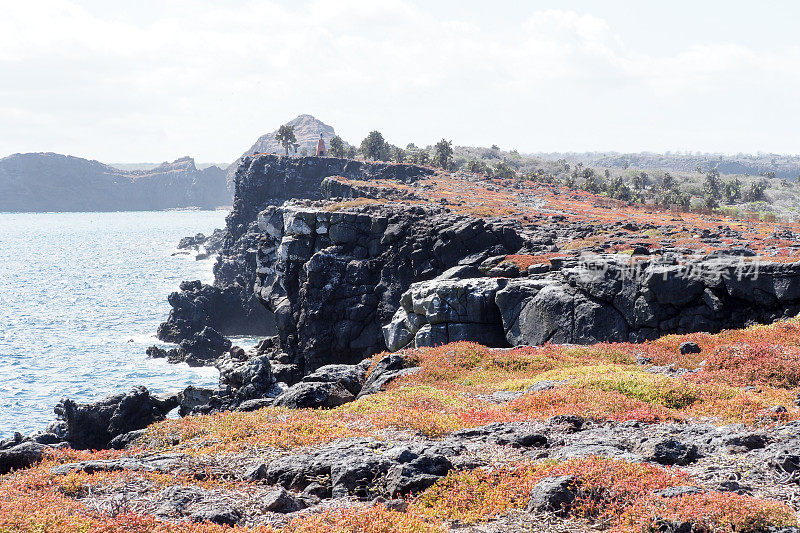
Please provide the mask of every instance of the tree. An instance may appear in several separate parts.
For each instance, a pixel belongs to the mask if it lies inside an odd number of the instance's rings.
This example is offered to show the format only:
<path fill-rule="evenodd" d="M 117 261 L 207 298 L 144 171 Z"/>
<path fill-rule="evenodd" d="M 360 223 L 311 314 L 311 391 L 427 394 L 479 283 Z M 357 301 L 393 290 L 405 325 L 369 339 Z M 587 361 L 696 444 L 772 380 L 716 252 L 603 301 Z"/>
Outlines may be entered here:
<path fill-rule="evenodd" d="M 396 147 L 394 149 L 393 155 L 392 159 L 393 157 L 394 162 L 398 163 L 402 163 L 405 161 L 406 153 L 402 148 Z"/>
<path fill-rule="evenodd" d="M 592 168 L 584 169 L 583 174 L 584 181 L 582 187 L 586 191 L 591 193 L 596 194 L 600 193 L 602 189 L 602 185 L 598 177 L 595 172 Z"/>
<path fill-rule="evenodd" d="M 283 147 L 286 155 L 289 155 L 289 146 L 294 146 L 296 152 L 296 138 L 294 132 L 294 126 L 282 125 L 276 133 L 275 138 Z"/>
<path fill-rule="evenodd" d="M 607 184 L 606 190 L 608 195 L 613 198 L 625 201 L 630 201 L 632 198 L 632 193 L 629 186 L 625 182 L 622 176 L 616 176 L 610 180 Z"/>
<path fill-rule="evenodd" d="M 500 161 L 496 162 L 492 171 L 492 177 L 507 179 L 513 178 L 516 174 L 513 168 L 504 161 Z"/>
<path fill-rule="evenodd" d="M 346 156 L 346 150 L 343 139 L 340 136 L 336 135 L 330 140 L 329 154 L 333 157 L 341 158 Z"/>
<path fill-rule="evenodd" d="M 453 155 L 452 141 L 448 141 L 443 138 L 435 145 L 435 152 L 434 159 L 436 164 L 440 167 L 444 169 L 448 168 Z"/>
<path fill-rule="evenodd" d="M 470 172 L 477 174 L 489 174 L 490 170 L 487 164 L 483 161 L 473 159 L 469 161 L 466 165 L 466 169 Z"/>
<path fill-rule="evenodd" d="M 365 158 L 375 160 L 388 158 L 388 146 L 380 132 L 376 131 L 371 131 L 361 143 L 360 149 Z"/>
<path fill-rule="evenodd" d="M 687 207 L 690 205 L 691 198 L 689 194 L 681 192 L 677 190 L 672 189 L 664 191 L 661 195 L 656 198 L 656 203 L 660 205 L 677 205 Z"/>
<path fill-rule="evenodd" d="M 642 172 L 636 173 L 633 178 L 633 186 L 635 190 L 639 191 L 643 191 L 647 186 L 649 182 L 649 178 L 646 172 Z"/>
<path fill-rule="evenodd" d="M 741 183 L 738 178 L 734 178 L 734 179 L 724 183 L 722 190 L 722 193 L 726 204 L 733 204 L 741 198 Z"/>
<path fill-rule="evenodd" d="M 760 201 L 766 199 L 764 194 L 769 184 L 763 179 L 756 182 L 751 183 L 750 187 L 744 196 L 744 200 L 748 202 L 753 202 Z"/>
<path fill-rule="evenodd" d="M 676 189 L 677 184 L 675 179 L 670 173 L 665 173 L 661 181 L 661 188 L 663 191 L 667 191 L 671 190 Z"/>
<path fill-rule="evenodd" d="M 711 208 L 718 207 L 720 199 L 722 195 L 722 184 L 719 176 L 719 172 L 715 169 L 711 169 L 706 174 L 706 178 L 703 185 L 703 189 L 706 205 Z"/>

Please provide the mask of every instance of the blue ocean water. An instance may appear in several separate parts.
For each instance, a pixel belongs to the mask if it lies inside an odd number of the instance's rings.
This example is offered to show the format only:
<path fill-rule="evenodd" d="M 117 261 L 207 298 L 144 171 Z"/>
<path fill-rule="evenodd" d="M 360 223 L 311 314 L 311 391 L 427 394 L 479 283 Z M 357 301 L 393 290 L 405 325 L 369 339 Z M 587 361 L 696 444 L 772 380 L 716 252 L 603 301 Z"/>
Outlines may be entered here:
<path fill-rule="evenodd" d="M 196 261 L 193 256 L 173 255 L 179 238 L 201 232 L 208 234 L 215 228 L 224 226 L 225 211 L 171 211 L 157 212 L 0 214 L 0 438 L 43 428 L 54 419 L 53 406 L 64 396 L 80 401 L 92 401 L 141 383 L 156 392 L 181 389 L 190 384 L 205 386 L 216 384 L 219 372 L 212 368 L 192 368 L 147 358 L 145 348 L 157 342 L 153 333 L 170 311 L 165 297 L 184 279 L 212 280 L 212 260 Z"/>

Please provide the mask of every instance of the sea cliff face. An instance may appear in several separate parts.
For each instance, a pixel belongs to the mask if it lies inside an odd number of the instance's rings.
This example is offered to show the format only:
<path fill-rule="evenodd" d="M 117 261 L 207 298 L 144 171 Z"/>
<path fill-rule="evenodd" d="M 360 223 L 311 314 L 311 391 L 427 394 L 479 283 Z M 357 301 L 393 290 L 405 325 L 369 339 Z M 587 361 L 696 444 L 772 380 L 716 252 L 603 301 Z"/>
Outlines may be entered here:
<path fill-rule="evenodd" d="M 187 157 L 144 171 L 123 171 L 96 161 L 51 153 L 13 154 L 0 160 L 0 211 L 17 212 L 61 211 L 131 211 L 197 207 L 209 209 L 230 205 L 231 197 L 226 187 L 224 171 L 215 166 L 198 171 L 192 158 Z"/>
<path fill-rule="evenodd" d="M 384 163 L 369 163 L 337 158 L 296 157 L 262 154 L 245 157 L 235 175 L 235 193 L 232 211 L 226 219 L 226 234 L 214 268 L 215 282 L 213 286 L 197 284 L 187 285 L 187 289 L 169 296 L 173 309 L 168 319 L 159 329 L 159 338 L 172 342 L 180 342 L 200 333 L 207 325 L 226 335 L 267 335 L 276 333 L 273 314 L 253 295 L 257 278 L 257 259 L 260 242 L 265 236 L 258 226 L 258 213 L 271 206 L 279 206 L 292 198 L 323 199 L 322 182 L 329 176 L 341 176 L 358 180 L 390 179 L 405 183 L 433 174 L 430 169 L 409 165 L 395 165 Z"/>
<path fill-rule="evenodd" d="M 476 217 L 422 201 L 432 171 L 423 167 L 362 162 L 336 158 L 288 157 L 264 154 L 246 157 L 236 174 L 234 202 L 215 269 L 214 287 L 194 282 L 169 297 L 174 310 L 158 332 L 161 339 L 203 345 L 202 333 L 207 326 L 223 334 L 275 335 L 272 357 L 282 365 L 282 380 L 291 383 L 324 364 L 352 364 L 381 351 L 475 340 L 494 347 L 556 343 L 641 342 L 672 333 L 710 332 L 793 316 L 800 310 L 800 276 L 797 264 L 758 263 L 755 271 L 747 249 L 687 259 L 676 251 L 652 257 L 594 253 L 561 257 L 520 270 L 505 257 L 548 254 L 558 242 L 576 241 L 625 229 L 625 224 L 580 224 L 554 216 L 546 223 L 528 224 L 516 217 Z M 214 350 L 205 352 L 208 365 L 215 362 Z"/>
<path fill-rule="evenodd" d="M 338 212 L 325 205 L 315 207 L 312 202 L 296 202 L 268 208 L 259 214 L 258 227 L 263 234 L 258 251 L 256 291 L 259 298 L 275 315 L 281 351 L 289 355 L 300 376 L 326 364 L 355 363 L 387 348 L 380 330 L 390 319 L 400 304 L 401 295 L 414 283 L 434 278 L 450 268 L 463 264 L 479 263 L 490 256 L 506 255 L 518 251 L 524 243 L 512 221 L 486 221 L 449 212 L 443 208 L 382 205 L 369 205 Z M 481 330 L 468 338 L 475 340 L 486 331 Z"/>

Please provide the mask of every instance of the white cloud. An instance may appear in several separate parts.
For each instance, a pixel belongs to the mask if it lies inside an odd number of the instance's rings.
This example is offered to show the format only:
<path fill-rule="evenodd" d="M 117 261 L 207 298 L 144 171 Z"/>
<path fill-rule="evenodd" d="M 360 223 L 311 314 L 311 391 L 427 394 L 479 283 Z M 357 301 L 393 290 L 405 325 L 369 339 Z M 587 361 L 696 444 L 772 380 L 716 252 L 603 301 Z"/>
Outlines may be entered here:
<path fill-rule="evenodd" d="M 0 27 L 0 151 L 55 150 L 113 160 L 164 159 L 190 153 L 201 159 L 232 160 L 261 133 L 300 112 L 314 112 L 354 140 L 376 126 L 398 142 L 430 142 L 444 134 L 460 142 L 502 142 L 526 150 L 679 148 L 664 142 L 698 143 L 693 149 L 750 149 L 743 138 L 719 133 L 730 124 L 724 107 L 752 100 L 754 93 L 770 95 L 754 103 L 773 130 L 780 130 L 785 115 L 777 113 L 778 105 L 798 107 L 790 95 L 800 87 L 800 48 L 762 52 L 732 42 L 688 43 L 667 56 L 654 56 L 628 48 L 622 36 L 601 17 L 565 10 L 534 11 L 499 30 L 456 14 L 445 19 L 404 0 L 348 0 L 285 4 L 268 1 L 204 3 L 186 0 L 164 2 L 164 12 L 125 21 L 70 1 L 34 0 L 5 8 Z M 693 123 L 702 114 L 706 127 Z"/>

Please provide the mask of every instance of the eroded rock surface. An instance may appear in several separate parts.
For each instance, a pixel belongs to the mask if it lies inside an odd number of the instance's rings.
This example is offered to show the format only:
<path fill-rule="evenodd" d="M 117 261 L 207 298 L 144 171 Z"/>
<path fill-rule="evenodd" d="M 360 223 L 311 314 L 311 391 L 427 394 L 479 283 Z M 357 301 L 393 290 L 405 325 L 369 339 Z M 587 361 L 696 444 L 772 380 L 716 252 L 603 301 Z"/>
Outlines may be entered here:
<path fill-rule="evenodd" d="M 256 290 L 259 297 L 275 314 L 280 351 L 288 355 L 288 362 L 297 366 L 303 374 L 326 364 L 355 363 L 386 348 L 381 326 L 390 320 L 400 302 L 401 295 L 413 282 L 433 278 L 467 258 L 472 262 L 518 250 L 523 242 L 512 222 L 488 222 L 472 217 L 454 214 L 442 209 L 379 205 L 369 205 L 346 211 L 332 211 L 321 205 L 296 203 L 278 207 L 270 207 L 259 214 L 259 227 L 263 235 L 259 250 Z"/>
<path fill-rule="evenodd" d="M 285 157 L 267 154 L 244 157 L 234 175 L 235 192 L 233 208 L 226 221 L 225 235 L 214 267 L 215 281 L 213 286 L 188 281 L 169 297 L 172 310 L 167 320 L 159 327 L 158 335 L 161 340 L 178 343 L 199 333 L 208 325 L 223 335 L 270 335 L 276 332 L 272 314 L 254 297 L 253 290 L 256 281 L 256 255 L 262 235 L 256 222 L 259 212 L 271 205 L 279 206 L 291 198 L 322 199 L 324 195 L 321 186 L 323 180 L 330 176 L 342 176 L 356 180 L 387 179 L 410 182 L 432 173 L 430 169 L 409 165 L 393 165 L 385 163 L 367 163 L 344 159 L 308 157 Z"/>
<path fill-rule="evenodd" d="M 800 310 L 800 264 L 761 263 L 756 267 L 734 257 L 719 257 L 702 260 L 688 266 L 668 257 L 632 262 L 628 256 L 598 255 L 585 260 L 559 260 L 548 273 L 537 273 L 519 278 L 502 277 L 455 279 L 444 277 L 413 284 L 400 300 L 401 306 L 383 331 L 386 344 L 392 351 L 407 347 L 432 346 L 460 340 L 473 340 L 489 346 L 536 345 L 547 342 L 585 344 L 600 342 L 638 342 L 673 333 L 710 332 L 793 316 Z M 681 349 L 687 353 L 698 348 L 688 343 Z"/>
<path fill-rule="evenodd" d="M 177 395 L 158 397 L 150 394 L 146 387 L 139 386 L 127 393 L 111 395 L 104 399 L 94 403 L 78 403 L 68 399 L 62 400 L 55 408 L 55 412 L 63 422 L 65 432 L 64 439 L 75 449 L 106 449 L 113 438 L 133 431 L 142 429 L 154 422 L 164 419 L 171 410 L 178 406 L 179 400 Z"/>

